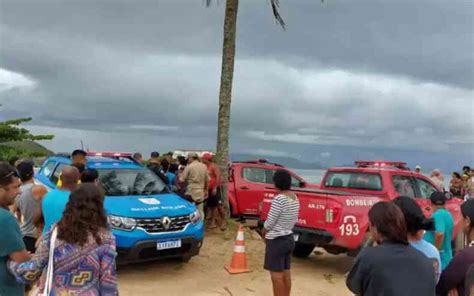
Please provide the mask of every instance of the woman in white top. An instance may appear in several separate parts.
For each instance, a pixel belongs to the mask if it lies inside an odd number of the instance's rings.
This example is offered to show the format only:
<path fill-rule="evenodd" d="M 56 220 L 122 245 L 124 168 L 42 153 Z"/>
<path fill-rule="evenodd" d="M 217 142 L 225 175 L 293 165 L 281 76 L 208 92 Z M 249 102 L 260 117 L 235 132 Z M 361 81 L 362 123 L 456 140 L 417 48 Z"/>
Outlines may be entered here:
<path fill-rule="evenodd" d="M 273 179 L 278 195 L 274 198 L 266 221 L 265 221 L 263 233 L 266 241 L 266 248 L 264 268 L 270 271 L 272 281 L 274 296 L 289 296 L 291 291 L 291 276 L 290 271 L 291 257 L 295 244 L 293 236 L 293 228 L 298 220 L 299 206 L 299 202 L 297 197 L 294 193 L 289 191 L 291 187 L 291 175 L 285 170 L 277 170 L 274 175 Z"/>

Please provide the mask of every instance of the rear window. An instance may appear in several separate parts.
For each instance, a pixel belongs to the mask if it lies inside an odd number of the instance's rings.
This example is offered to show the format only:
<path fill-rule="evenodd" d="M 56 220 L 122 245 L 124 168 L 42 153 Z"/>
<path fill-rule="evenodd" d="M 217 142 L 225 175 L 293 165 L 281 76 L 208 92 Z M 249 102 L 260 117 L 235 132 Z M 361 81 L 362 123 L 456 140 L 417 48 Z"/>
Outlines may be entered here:
<path fill-rule="evenodd" d="M 382 190 L 382 185 L 381 178 L 379 174 L 371 173 L 347 172 L 329 172 L 325 180 L 325 187 L 344 188 L 358 189 L 365 190 Z"/>
<path fill-rule="evenodd" d="M 116 196 L 139 195 L 151 195 L 169 192 L 164 182 L 151 171 L 145 168 L 143 169 L 98 169 L 99 175 L 99 180 L 103 187 L 107 196 Z"/>

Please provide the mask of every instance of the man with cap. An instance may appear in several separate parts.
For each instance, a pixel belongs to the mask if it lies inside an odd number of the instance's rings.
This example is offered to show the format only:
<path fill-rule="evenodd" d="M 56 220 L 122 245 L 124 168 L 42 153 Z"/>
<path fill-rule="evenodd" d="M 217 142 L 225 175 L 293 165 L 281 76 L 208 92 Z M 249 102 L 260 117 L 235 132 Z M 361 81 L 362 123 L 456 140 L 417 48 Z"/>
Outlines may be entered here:
<path fill-rule="evenodd" d="M 209 217 L 208 221 L 210 221 L 210 228 L 215 228 L 219 226 L 223 231 L 226 227 L 225 221 L 226 213 L 221 198 L 221 180 L 221 175 L 219 167 L 213 162 L 213 154 L 209 152 L 202 153 L 202 162 L 206 165 L 208 169 L 209 181 L 209 185 L 207 205 Z"/>
<path fill-rule="evenodd" d="M 173 162 L 173 152 L 169 151 L 171 152 L 167 152 L 169 153 L 165 154 L 165 159 L 169 162 L 170 166 Z"/>
<path fill-rule="evenodd" d="M 134 160 L 140 164 L 143 165 L 144 163 L 143 155 L 141 153 L 137 152 L 132 155 L 133 160 Z"/>
<path fill-rule="evenodd" d="M 421 170 L 421 166 L 420 165 L 416 165 L 415 169 L 415 173 L 417 173 L 421 174 L 422 173 Z"/>
<path fill-rule="evenodd" d="M 87 163 L 86 156 L 87 156 L 87 152 L 84 151 L 79 149 L 77 149 L 73 151 L 71 157 L 71 165 L 77 167 L 79 170 L 79 167 L 81 167 L 85 168 Z"/>
<path fill-rule="evenodd" d="M 454 222 L 452 216 L 449 211 L 445 207 L 446 201 L 447 199 L 445 194 L 441 192 L 433 192 L 430 197 L 431 202 L 433 209 L 433 213 L 432 218 L 435 223 L 435 231 L 427 231 L 424 237 L 424 239 L 434 245 L 440 252 L 441 265 L 443 271 L 448 265 L 452 258 L 452 253 L 451 240 L 453 232 L 454 226 Z"/>
<path fill-rule="evenodd" d="M 160 162 L 160 154 L 155 151 L 151 153 L 149 162 L 148 163 L 147 167 L 157 175 L 165 184 L 169 184 L 169 181 L 165 173 L 162 169 Z"/>
<path fill-rule="evenodd" d="M 209 179 L 208 170 L 206 165 L 200 162 L 198 154 L 194 152 L 188 153 L 188 164 L 184 170 L 183 174 L 180 177 L 180 181 L 187 183 L 186 195 L 191 197 L 194 202 L 198 208 L 202 218 L 204 218 L 204 207 L 203 203 L 208 196 L 209 184 Z"/>
<path fill-rule="evenodd" d="M 83 150 L 79 149 L 77 149 L 72 152 L 71 157 L 71 166 L 76 167 L 81 175 L 86 168 L 87 162 L 87 152 Z M 63 186 L 61 178 L 59 176 L 56 186 L 59 188 Z M 79 182 L 80 184 L 80 179 Z"/>
<path fill-rule="evenodd" d="M 21 231 L 26 248 L 29 252 L 34 253 L 36 249 L 35 246 L 38 235 L 38 231 L 34 224 L 34 219 L 35 209 L 40 206 L 41 200 L 47 192 L 46 188 L 41 185 L 36 185 L 34 182 L 34 165 L 32 161 L 24 160 L 18 164 L 17 168 L 22 185 L 20 186 L 21 192 L 20 196 L 16 199 L 16 214 L 18 219 L 21 223 Z"/>

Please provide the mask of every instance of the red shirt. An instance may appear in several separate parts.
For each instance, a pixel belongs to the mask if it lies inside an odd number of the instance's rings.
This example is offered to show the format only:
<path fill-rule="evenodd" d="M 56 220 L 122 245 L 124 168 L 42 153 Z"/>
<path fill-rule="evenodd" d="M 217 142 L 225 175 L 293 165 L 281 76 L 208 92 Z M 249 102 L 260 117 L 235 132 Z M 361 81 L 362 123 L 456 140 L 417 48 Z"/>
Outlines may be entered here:
<path fill-rule="evenodd" d="M 208 173 L 210 178 L 209 181 L 209 190 L 213 190 L 218 186 L 220 185 L 221 181 L 220 175 L 220 171 L 216 164 L 212 163 L 209 163 L 207 167 L 208 167 Z"/>

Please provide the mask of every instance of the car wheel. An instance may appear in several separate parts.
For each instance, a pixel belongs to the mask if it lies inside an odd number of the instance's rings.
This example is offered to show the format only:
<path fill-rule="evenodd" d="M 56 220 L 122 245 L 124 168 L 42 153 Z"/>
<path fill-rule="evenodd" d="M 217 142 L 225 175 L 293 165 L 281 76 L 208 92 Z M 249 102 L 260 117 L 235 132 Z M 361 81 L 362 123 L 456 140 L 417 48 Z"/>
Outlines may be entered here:
<path fill-rule="evenodd" d="M 314 250 L 315 246 L 314 244 L 308 244 L 296 243 L 295 246 L 293 253 L 293 254 L 295 257 L 304 258 L 308 257 L 312 252 Z"/>

